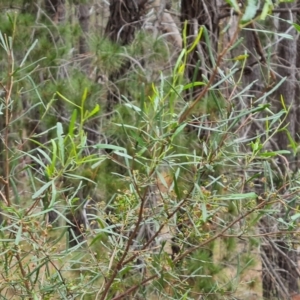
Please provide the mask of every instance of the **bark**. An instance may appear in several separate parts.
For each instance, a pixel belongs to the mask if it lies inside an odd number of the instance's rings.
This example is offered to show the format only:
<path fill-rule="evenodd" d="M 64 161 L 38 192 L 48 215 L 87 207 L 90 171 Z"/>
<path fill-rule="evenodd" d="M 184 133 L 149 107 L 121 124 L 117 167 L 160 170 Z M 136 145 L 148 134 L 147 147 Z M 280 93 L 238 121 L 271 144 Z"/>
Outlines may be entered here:
<path fill-rule="evenodd" d="M 106 26 L 105 35 L 110 38 L 111 41 L 116 42 L 122 45 L 128 45 L 134 38 L 135 30 L 140 26 L 141 22 L 141 17 L 143 14 L 147 0 L 131 1 L 133 0 L 125 0 L 121 1 L 117 0 L 112 0 L 110 4 L 110 17 Z"/>
<path fill-rule="evenodd" d="M 217 0 L 181 0 L 181 21 L 183 25 L 187 21 L 187 45 L 190 46 L 194 41 L 198 33 L 200 26 L 205 26 L 208 32 L 210 39 L 209 46 L 202 35 L 201 41 L 194 51 L 190 55 L 187 63 L 188 65 L 187 71 L 188 77 L 192 82 L 199 81 L 203 81 L 203 75 L 209 78 L 213 66 L 213 62 L 209 54 L 210 50 L 213 56 L 217 53 L 218 31 L 218 23 Z M 195 96 L 201 88 L 194 88 L 191 97 Z"/>
<path fill-rule="evenodd" d="M 294 139 L 296 136 L 296 118 L 297 120 L 295 105 L 296 79 L 296 53 L 297 49 L 296 36 L 296 31 L 293 26 L 285 21 L 291 19 L 291 14 L 288 12 L 281 12 L 279 16 L 279 32 L 285 33 L 287 32 L 295 38 L 293 39 L 281 39 L 278 44 L 277 52 L 278 64 L 277 73 L 282 77 L 286 77 L 285 82 L 278 88 L 275 100 L 273 102 L 278 112 L 283 109 L 281 101 L 282 96 L 286 107 L 291 109 L 290 110 L 288 117 L 285 123 L 287 126 L 287 130 Z M 281 149 L 289 149 L 290 142 L 286 133 L 286 131 L 280 131 L 277 136 L 277 142 Z M 295 7 L 295 3 L 291 4 L 282 4 L 280 8 L 291 8 Z M 292 156 L 286 158 L 288 158 L 290 162 L 290 168 L 295 171 L 295 166 L 291 160 Z M 291 21 L 295 22 L 297 17 L 293 13 Z"/>
<path fill-rule="evenodd" d="M 66 12 L 65 9 L 65 0 L 45 0 L 45 9 L 47 13 L 50 17 L 54 23 L 62 23 L 65 19 Z"/>
<path fill-rule="evenodd" d="M 181 49 L 182 47 L 182 39 L 181 34 L 178 27 L 175 22 L 171 14 L 167 11 L 165 10 L 170 10 L 172 5 L 171 1 L 161 0 L 155 0 L 151 5 L 154 9 L 155 13 L 152 17 L 153 18 L 154 16 L 154 20 L 152 20 L 153 25 L 151 25 L 155 28 L 154 33 L 157 28 L 163 33 L 166 34 L 167 40 L 169 40 L 176 48 Z M 151 19 L 151 16 L 150 17 L 149 19 Z"/>
<path fill-rule="evenodd" d="M 141 17 L 145 11 L 146 7 L 147 0 L 138 0 L 134 1 L 130 0 L 112 0 L 110 4 L 110 15 L 105 31 L 105 35 L 113 42 L 117 43 L 121 45 L 126 45 L 130 44 L 133 40 L 135 35 L 135 31 L 141 26 Z M 107 112 L 112 112 L 114 105 L 120 101 L 119 92 L 116 90 L 115 85 L 119 78 L 123 77 L 126 72 L 130 67 L 130 62 L 127 60 L 117 72 L 115 72 L 109 76 L 109 80 L 113 83 L 113 87 L 109 90 L 107 98 L 107 106 L 106 108 Z"/>
<path fill-rule="evenodd" d="M 246 27 L 249 28 L 250 26 L 251 31 L 245 30 L 241 32 L 241 37 L 244 39 L 243 48 L 239 47 L 234 52 L 233 58 L 234 57 L 246 51 L 248 56 L 247 61 L 246 67 L 240 70 L 243 72 L 243 82 L 242 87 L 243 89 L 250 85 L 248 95 L 249 93 L 249 97 L 243 97 L 239 99 L 235 105 L 237 108 L 237 110 L 242 109 L 246 109 L 249 107 L 249 103 L 253 103 L 261 94 L 265 88 L 263 84 L 262 71 L 265 67 L 265 54 L 259 38 L 258 34 L 255 30 L 255 25 L 253 23 Z M 264 121 L 259 120 L 265 117 L 263 111 L 260 118 L 256 114 L 256 117 L 252 119 L 250 126 L 246 126 L 239 134 L 243 137 L 253 137 L 257 136 L 257 132 L 263 132 L 265 126 Z M 241 122 L 245 121 L 248 116 L 245 116 Z M 238 72 L 236 77 L 240 77 L 240 72 Z M 247 145 L 244 146 L 247 148 Z"/>
<path fill-rule="evenodd" d="M 79 23 L 83 33 L 80 37 L 79 44 L 79 52 L 80 54 L 84 54 L 89 52 L 89 49 L 87 41 L 87 35 L 89 31 L 90 19 L 90 5 L 84 4 L 80 4 L 78 7 L 78 17 Z"/>
<path fill-rule="evenodd" d="M 295 112 L 296 118 L 295 122 L 297 123 L 295 125 L 296 129 L 296 143 L 300 143 L 299 129 L 300 127 L 300 118 L 296 116 L 300 116 L 300 96 L 299 98 L 300 92 L 300 72 L 299 74 L 300 66 L 300 38 L 298 33 L 297 43 L 297 47 L 296 54 L 297 54 L 296 61 L 296 66 L 297 70 L 296 75 L 297 84 L 296 91 L 295 104 L 294 104 L 296 109 Z M 295 168 L 299 169 L 300 165 L 300 153 L 297 153 L 296 164 Z M 300 24 L 300 12 L 298 12 L 296 18 L 297 16 L 297 24 Z M 300 2 L 298 1 L 297 3 L 297 7 L 299 7 L 300 6 Z"/>
<path fill-rule="evenodd" d="M 262 279 L 263 295 L 265 299 L 274 299 L 271 297 L 280 297 L 280 299 L 289 299 L 289 295 L 299 292 L 298 283 L 299 276 L 297 260 L 297 253 L 294 246 L 293 241 L 289 241 L 285 238 L 279 238 L 274 240 L 269 240 L 261 247 L 263 267 Z M 296 57 L 297 43 L 296 32 L 292 25 L 283 20 L 296 21 L 295 15 L 288 11 L 279 13 L 279 26 L 278 31 L 282 33 L 288 33 L 294 37 L 293 39 L 280 39 L 278 43 L 277 52 L 278 65 L 277 72 L 280 78 L 286 77 L 285 81 L 278 89 L 272 101 L 276 111 L 280 111 L 283 109 L 281 98 L 285 101 L 285 106 L 290 110 L 284 125 L 292 138 L 296 140 L 296 119 L 297 119 L 295 102 L 296 92 Z M 294 162 L 293 154 L 285 156 L 288 164 L 281 158 L 279 166 L 284 176 L 296 171 L 296 165 Z M 290 142 L 286 131 L 281 131 L 277 133 L 276 142 L 279 149 L 290 150 L 289 146 Z M 264 222 L 264 232 L 268 232 L 276 230 L 271 222 Z M 286 3 L 280 5 L 280 8 L 295 8 L 296 3 Z M 280 216 L 284 219 L 289 214 L 284 207 Z M 281 185 L 284 185 L 284 178 L 282 178 Z"/>
<path fill-rule="evenodd" d="M 90 28 L 90 18 L 91 14 L 90 13 L 91 5 L 87 4 L 79 4 L 77 7 L 77 16 L 80 26 L 82 30 L 82 33 L 79 38 L 79 47 L 78 51 L 79 51 L 81 70 L 90 77 L 92 66 L 92 60 L 89 54 L 88 36 Z M 88 144 L 91 145 L 97 143 L 99 140 L 100 133 L 98 133 L 99 123 L 99 119 L 95 119 L 87 121 L 86 126 L 92 130 L 87 131 Z"/>
<path fill-rule="evenodd" d="M 265 55 L 262 50 L 261 42 L 259 39 L 257 32 L 253 31 L 247 31 L 242 34 L 245 40 L 245 47 L 249 56 L 247 60 L 247 66 L 244 70 L 244 87 L 252 83 L 250 90 L 251 95 L 256 98 L 260 93 L 263 89 L 261 82 L 262 77 L 260 71 L 260 64 L 264 65 L 265 61 Z M 250 26 L 254 30 L 254 25 L 252 24 Z"/>

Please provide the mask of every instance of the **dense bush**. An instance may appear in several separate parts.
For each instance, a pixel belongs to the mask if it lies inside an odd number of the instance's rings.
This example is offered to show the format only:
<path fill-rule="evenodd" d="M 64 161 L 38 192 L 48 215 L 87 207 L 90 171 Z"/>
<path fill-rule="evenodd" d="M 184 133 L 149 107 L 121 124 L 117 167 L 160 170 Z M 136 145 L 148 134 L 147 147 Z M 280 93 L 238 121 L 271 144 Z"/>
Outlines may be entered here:
<path fill-rule="evenodd" d="M 40 25 L 32 30 L 33 14 L 8 12 L 1 26 L 0 42 L 1 72 L 1 184 L 1 267 L 0 291 L 3 299 L 188 299 L 248 299 L 250 292 L 261 294 L 260 277 L 260 238 L 284 235 L 291 249 L 296 240 L 298 212 L 297 208 L 298 172 L 290 170 L 288 159 L 298 151 L 297 143 L 285 128 L 291 108 L 282 96 L 280 111 L 267 101 L 285 81 L 284 77 L 255 99 L 251 93 L 252 82 L 245 86 L 241 79 L 247 58 L 247 54 L 229 59 L 231 51 L 240 49 L 238 35 L 244 23 L 238 24 L 228 43 L 217 56 L 209 77 L 200 81 L 191 81 L 185 76 L 189 57 L 203 37 L 208 37 L 208 30 L 201 26 L 193 43 L 187 46 L 186 26 L 183 31 L 184 47 L 177 57 L 168 61 L 172 69 L 162 70 L 157 66 L 167 57 L 170 45 L 154 38 L 148 32 L 140 32 L 131 45 L 121 47 L 104 38 L 91 34 L 90 47 L 96 53 L 91 59 L 98 69 L 107 75 L 101 83 L 79 68 L 80 63 L 72 58 L 72 46 L 81 33 L 77 23 L 73 26 L 53 25 L 44 15 Z M 140 61 L 140 68 L 128 68 L 125 79 L 119 80 L 120 101 L 108 115 L 106 109 L 106 97 L 114 84 L 105 82 L 109 76 L 127 63 L 128 57 Z M 273 137 L 284 131 L 290 138 L 290 149 L 272 147 Z M 264 221 L 274 228 L 273 233 L 263 232 L 261 225 Z M 55 48 L 49 48 L 49 35 L 56 41 Z M 147 53 L 147 48 L 154 43 L 155 53 Z M 258 123 L 261 130 L 252 130 Z"/>

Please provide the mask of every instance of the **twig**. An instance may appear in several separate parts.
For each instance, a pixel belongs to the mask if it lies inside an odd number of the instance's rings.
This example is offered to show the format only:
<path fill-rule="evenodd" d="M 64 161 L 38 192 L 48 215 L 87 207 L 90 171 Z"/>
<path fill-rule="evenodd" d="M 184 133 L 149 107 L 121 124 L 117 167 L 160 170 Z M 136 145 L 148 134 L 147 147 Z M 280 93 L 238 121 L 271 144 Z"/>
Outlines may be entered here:
<path fill-rule="evenodd" d="M 252 213 L 263 207 L 268 204 L 273 204 L 277 202 L 278 201 L 269 202 L 271 201 L 264 201 L 257 205 L 257 206 L 246 213 L 242 215 L 236 219 L 223 229 L 222 231 L 206 241 L 197 246 L 191 248 L 187 250 L 181 255 L 174 259 L 173 262 L 176 263 L 189 254 L 213 241 L 222 236 L 224 236 L 224 233 L 241 220 L 243 219 Z M 159 274 L 156 274 L 151 277 L 146 279 L 139 284 L 126 291 L 126 292 L 121 295 L 114 298 L 112 299 L 115 300 L 120 299 L 139 287 L 143 285 L 147 282 L 156 278 L 159 277 Z M 138 254 L 138 253 L 134 255 L 129 259 L 123 262 L 125 264 L 129 262 L 135 258 Z M 102 299 L 104 299 L 102 294 Z"/>
<path fill-rule="evenodd" d="M 293 267 L 298 276 L 299 278 L 300 276 L 300 272 L 298 268 L 298 267 L 294 261 L 290 258 L 279 248 L 277 246 L 272 239 L 268 239 L 268 241 L 276 250 L 278 252 L 283 256 L 286 258 L 286 259 Z"/>
<path fill-rule="evenodd" d="M 272 202 L 265 200 L 249 211 L 239 217 L 233 221 L 220 232 L 204 242 L 187 250 L 184 252 L 179 256 L 174 259 L 174 263 L 178 262 L 189 254 L 202 247 L 203 247 L 208 244 L 220 237 L 229 229 L 237 223 L 252 213 L 264 207 L 265 205 L 278 202 L 279 201 L 274 201 Z"/>
<path fill-rule="evenodd" d="M 112 299 L 112 300 L 116 300 L 121 299 L 137 289 L 141 286 L 146 284 L 148 282 L 156 278 L 159 275 L 153 275 L 150 277 L 145 279 L 137 285 L 134 286 L 130 288 L 125 292 L 120 295 L 117 296 Z"/>
<path fill-rule="evenodd" d="M 22 261 L 20 256 L 18 252 L 17 252 L 18 250 L 19 249 L 15 249 L 17 253 L 16 252 L 15 256 L 17 260 L 20 270 L 21 273 L 23 278 L 26 290 L 29 296 L 31 294 L 30 289 L 29 281 L 27 277 L 27 275 L 23 267 Z M 30 297 L 28 298 L 31 300 L 34 298 Z"/>
<path fill-rule="evenodd" d="M 279 277 L 278 279 L 278 275 L 274 270 L 269 260 L 266 255 L 262 250 L 260 254 L 262 258 L 262 262 L 265 266 L 265 269 L 268 271 L 269 275 L 269 276 L 273 277 L 273 281 L 275 278 L 275 282 L 281 287 L 277 289 L 279 293 L 283 296 L 283 299 L 290 295 L 289 294 L 285 287 L 285 286 L 280 279 Z"/>
<path fill-rule="evenodd" d="M 106 284 L 104 290 L 101 295 L 100 300 L 102 300 L 106 299 L 106 296 L 119 271 L 122 267 L 124 264 L 125 259 L 128 254 L 130 248 L 132 244 L 134 238 L 142 221 L 145 202 L 147 191 L 147 189 L 146 189 L 142 198 L 141 199 L 141 204 L 139 210 L 138 219 L 135 225 L 135 227 L 133 231 L 130 235 L 127 242 L 126 247 L 124 251 L 122 256 L 114 269 L 112 274 L 110 278 Z"/>
<path fill-rule="evenodd" d="M 8 203 L 4 194 L 0 191 L 0 195 L 3 200 L 8 207 Z"/>
<path fill-rule="evenodd" d="M 287 236 L 285 235 L 290 234 L 299 234 L 300 236 L 300 231 L 277 231 L 275 232 L 269 232 L 257 234 L 250 234 L 246 235 L 242 234 L 224 234 L 221 236 L 225 237 L 229 237 L 244 238 L 248 238 L 263 237 L 267 237 L 281 235 Z M 299 274 L 300 276 L 300 273 Z"/>

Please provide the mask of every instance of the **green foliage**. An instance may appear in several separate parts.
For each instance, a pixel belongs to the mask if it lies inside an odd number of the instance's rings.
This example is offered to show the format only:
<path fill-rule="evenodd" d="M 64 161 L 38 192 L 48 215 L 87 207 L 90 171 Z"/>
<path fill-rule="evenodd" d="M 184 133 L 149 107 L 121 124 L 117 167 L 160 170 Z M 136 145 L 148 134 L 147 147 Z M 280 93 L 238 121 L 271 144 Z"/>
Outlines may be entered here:
<path fill-rule="evenodd" d="M 278 209 L 277 205 L 285 200 L 278 191 L 285 187 L 292 198 L 286 208 L 286 217 L 278 220 L 282 230 L 286 232 L 296 229 L 299 212 L 290 217 L 299 182 L 299 175 L 283 176 L 278 168 L 272 168 L 277 159 L 290 153 L 289 149 L 270 150 L 269 144 L 278 132 L 287 131 L 285 122 L 290 110 L 282 99 L 282 110 L 275 113 L 265 99 L 281 85 L 283 79 L 249 106 L 236 106 L 234 96 L 221 90 L 223 85 L 232 90 L 238 89 L 240 82 L 234 81 L 237 63 L 247 59 L 247 55 L 232 60 L 225 73 L 220 71 L 217 83 L 205 78 L 200 82 L 188 81 L 185 75 L 189 55 L 195 50 L 202 36 L 207 36 L 207 29 L 201 27 L 192 45 L 186 45 L 186 24 L 183 30 L 184 46 L 171 70 L 164 72 L 160 66 L 168 57 L 169 48 L 166 43 L 141 32 L 130 46 L 121 47 L 92 32 L 90 42 L 92 60 L 98 71 L 109 76 L 125 67 L 129 57 L 134 63 L 123 81 L 114 83 L 125 91 L 109 119 L 104 114 L 107 88 L 106 83 L 101 84 L 79 69 L 71 50 L 80 34 L 79 26 L 54 25 L 45 17 L 40 17 L 42 26 L 32 27 L 35 21 L 33 14 L 21 12 L 15 15 L 7 14 L 0 26 L 1 65 L 2 71 L 0 112 L 1 116 L 1 136 L 4 146 L 1 150 L 1 208 L 0 249 L 2 257 L 0 267 L 3 277 L 0 287 L 0 292 L 6 300 L 14 293 L 29 299 L 111 299 L 118 296 L 169 299 L 198 299 L 200 294 L 207 299 L 232 299 L 239 290 L 245 274 L 256 265 L 258 259 L 253 250 L 259 246 L 256 225 L 263 216 L 272 216 Z M 242 135 L 243 125 L 262 120 L 264 131 L 250 136 Z M 242 21 L 248 22 L 255 15 L 254 2 L 249 1 Z M 192 92 L 195 87 L 201 87 L 202 96 L 187 102 L 185 92 Z M 76 245 L 70 246 L 72 235 L 69 226 L 79 230 Z M 88 214 L 90 225 L 75 219 L 83 211 Z M 295 155 L 298 150 L 297 142 L 290 136 L 290 147 Z M 235 98 L 248 97 L 248 89 L 244 88 Z M 240 14 L 237 1 L 227 1 Z M 262 189 L 259 195 L 255 186 L 258 181 Z M 255 287 L 255 277 L 248 286 Z M 54 214 L 56 223 L 49 222 Z M 246 240 L 245 252 L 241 250 Z M 98 138 L 91 138 L 93 132 Z"/>
<path fill-rule="evenodd" d="M 123 51 L 122 52 L 122 47 L 116 44 L 111 42 L 109 39 L 101 37 L 100 38 L 98 34 L 91 37 L 90 44 L 91 51 L 96 54 L 96 64 L 102 72 L 108 74 L 112 73 L 116 71 L 121 67 L 124 62 L 125 58 L 121 55 Z"/>

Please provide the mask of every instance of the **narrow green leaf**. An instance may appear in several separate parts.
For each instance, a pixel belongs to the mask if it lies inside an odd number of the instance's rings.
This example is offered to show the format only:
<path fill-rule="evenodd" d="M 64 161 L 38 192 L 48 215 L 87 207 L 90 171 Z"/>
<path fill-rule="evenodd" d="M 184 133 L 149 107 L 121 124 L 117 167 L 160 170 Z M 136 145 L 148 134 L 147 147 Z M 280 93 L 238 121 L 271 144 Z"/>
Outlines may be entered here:
<path fill-rule="evenodd" d="M 176 77 L 178 74 L 177 75 L 179 67 L 181 66 L 184 55 L 186 55 L 186 51 L 187 50 L 183 49 L 180 54 L 177 60 L 174 68 L 173 75 L 174 76 Z"/>
<path fill-rule="evenodd" d="M 287 107 L 286 107 L 284 99 L 282 95 L 280 95 L 280 100 L 283 108 L 286 113 L 287 111 Z"/>
<path fill-rule="evenodd" d="M 208 221 L 207 220 L 208 215 L 207 212 L 206 204 L 204 203 L 202 203 L 201 206 L 201 211 L 202 213 L 201 217 L 203 221 L 204 222 Z"/>
<path fill-rule="evenodd" d="M 181 189 L 179 189 L 177 178 L 175 174 L 174 175 L 173 177 L 174 191 L 177 197 L 177 199 L 181 199 L 182 195 L 181 193 Z M 180 170 L 179 168 L 178 170 Z"/>
<path fill-rule="evenodd" d="M 294 221 L 298 219 L 299 217 L 300 219 L 300 213 L 296 213 L 298 214 L 295 214 L 290 217 L 292 221 Z"/>
<path fill-rule="evenodd" d="M 292 20 L 288 20 L 280 19 L 287 23 L 293 26 L 297 31 L 298 32 L 300 32 L 300 25 L 291 21 Z M 272 0 L 268 0 L 270 1 Z"/>
<path fill-rule="evenodd" d="M 70 100 L 68 99 L 64 96 L 58 92 L 56 92 L 57 95 L 64 100 L 70 104 L 79 108 L 80 110 L 81 108 L 81 107 L 77 105 Z"/>
<path fill-rule="evenodd" d="M 0 32 L 0 44 L 2 47 L 6 52 L 7 54 L 8 52 L 8 50 L 7 45 L 2 34 L 2 32 Z"/>
<path fill-rule="evenodd" d="M 251 28 L 245 27 L 244 26 L 243 30 L 251 31 L 260 32 L 265 34 L 276 35 L 279 37 L 285 38 L 287 39 L 291 39 L 291 40 L 295 38 L 292 35 L 284 33 L 282 33 L 274 31 L 265 30 L 259 29 L 256 28 L 255 30 Z"/>
<path fill-rule="evenodd" d="M 270 13 L 271 13 L 273 8 L 274 8 L 272 0 L 265 0 L 260 18 L 261 20 L 265 20 L 266 16 Z"/>
<path fill-rule="evenodd" d="M 35 199 L 42 195 L 52 184 L 53 180 L 50 181 L 45 184 L 37 191 L 33 194 L 32 199 Z"/>
<path fill-rule="evenodd" d="M 172 140 L 180 133 L 181 133 L 186 126 L 188 124 L 184 123 L 182 124 L 178 127 L 176 129 L 172 136 Z"/>
<path fill-rule="evenodd" d="M 141 109 L 138 107 L 130 103 L 125 103 L 124 106 L 125 106 L 132 109 L 137 112 L 139 112 L 137 113 L 141 112 Z"/>
<path fill-rule="evenodd" d="M 109 144 L 97 144 L 93 146 L 93 148 L 102 149 L 109 149 L 114 150 L 125 151 L 127 150 L 123 147 L 118 146 Z"/>
<path fill-rule="evenodd" d="M 256 199 L 257 197 L 256 193 L 252 192 L 248 193 L 242 194 L 228 194 L 230 195 L 222 196 L 218 197 L 219 200 L 237 200 L 250 199 L 248 198 L 252 199 Z"/>
<path fill-rule="evenodd" d="M 50 203 L 48 207 L 51 208 L 54 206 L 56 200 L 57 192 L 54 180 L 52 182 L 51 197 Z"/>
<path fill-rule="evenodd" d="M 89 112 L 86 118 L 87 119 L 91 118 L 93 116 L 99 112 L 100 110 L 100 105 L 99 107 L 98 103 L 90 113 Z"/>
<path fill-rule="evenodd" d="M 211 34 L 206 27 L 207 26 L 203 26 L 203 33 L 207 49 L 208 49 L 209 57 L 212 64 L 214 66 L 216 65 L 215 58 L 215 51 L 213 50 L 211 38 Z"/>
<path fill-rule="evenodd" d="M 130 131 L 130 133 L 129 133 L 131 137 L 133 137 L 136 143 L 136 145 L 139 145 L 140 147 L 144 147 L 148 144 L 141 138 L 141 136 L 134 131 Z"/>
<path fill-rule="evenodd" d="M 158 176 L 159 180 L 163 185 L 167 190 L 169 188 L 167 183 L 166 182 L 165 178 L 164 177 L 160 172 L 156 172 L 157 176 Z"/>
<path fill-rule="evenodd" d="M 292 149 L 294 154 L 296 154 L 298 146 L 296 142 L 290 133 L 290 131 L 289 130 L 285 130 L 286 133 L 290 144 L 289 145 Z M 287 152 L 289 152 L 288 150 Z"/>
<path fill-rule="evenodd" d="M 290 153 L 290 151 L 286 150 L 278 150 L 280 151 L 276 151 L 268 152 L 260 153 L 260 156 L 265 157 L 273 157 L 279 155 L 291 154 Z"/>
<path fill-rule="evenodd" d="M 83 110 L 85 102 L 87 98 L 88 90 L 89 89 L 85 88 L 82 96 L 81 103 L 81 107 Z"/>
<path fill-rule="evenodd" d="M 193 82 L 188 84 L 187 84 L 183 86 L 183 90 L 184 90 L 197 86 L 204 86 L 207 84 L 203 82 Z"/>
<path fill-rule="evenodd" d="M 20 223 L 17 234 L 16 235 L 15 241 L 15 245 L 19 245 L 20 241 L 21 241 L 22 233 L 22 223 Z"/>
<path fill-rule="evenodd" d="M 253 19 L 256 15 L 257 11 L 259 7 L 258 0 L 248 0 L 247 3 L 247 7 L 246 5 L 245 11 L 241 20 L 243 23 L 248 22 Z"/>
<path fill-rule="evenodd" d="M 71 120 L 70 118 L 69 130 L 68 132 L 71 137 L 73 137 L 74 136 L 75 124 L 77 117 L 77 109 L 74 109 L 72 113 Z"/>
<path fill-rule="evenodd" d="M 83 181 L 81 179 L 79 183 L 79 184 L 76 188 L 76 189 L 71 197 L 68 197 L 68 203 L 71 204 L 73 199 L 77 196 L 78 198 L 78 193 L 82 186 Z"/>
<path fill-rule="evenodd" d="M 96 183 L 92 180 L 86 177 L 80 175 L 69 173 L 64 173 L 64 175 L 66 178 L 70 178 L 86 181 L 88 181 L 94 184 Z"/>
<path fill-rule="evenodd" d="M 184 46 L 183 47 L 185 51 L 187 47 L 187 28 L 188 22 L 189 21 L 185 20 L 183 26 L 184 24 L 182 32 L 183 38 L 183 42 Z M 174 71 L 176 69 L 175 67 Z"/>
<path fill-rule="evenodd" d="M 123 152 L 115 151 L 114 153 L 119 156 L 130 159 L 134 159 L 133 158 L 132 156 L 128 154 Z"/>
<path fill-rule="evenodd" d="M 241 13 L 238 1 L 236 0 L 225 0 L 229 5 L 233 7 L 236 12 Z"/>
<path fill-rule="evenodd" d="M 63 131 L 63 127 L 61 123 L 59 121 L 57 124 L 57 131 L 58 143 L 58 147 L 60 160 L 62 164 L 63 166 L 64 164 L 65 159 L 64 150 L 64 146 Z"/>
<path fill-rule="evenodd" d="M 191 53 L 196 47 L 199 43 L 203 32 L 203 27 L 202 25 L 199 29 L 197 36 L 192 45 L 187 51 L 187 54 Z"/>
<path fill-rule="evenodd" d="M 50 165 L 51 161 L 51 160 L 47 153 L 40 148 L 37 148 L 37 151 L 41 153 L 48 162 Z"/>
<path fill-rule="evenodd" d="M 92 164 L 91 169 L 94 169 L 98 167 L 106 160 L 106 156 L 103 157 L 98 159 L 98 161 L 96 163 Z"/>
<path fill-rule="evenodd" d="M 36 45 L 38 41 L 37 38 L 31 45 L 27 51 L 20 65 L 20 67 L 22 67 L 26 60 L 28 56 L 34 48 Z"/>
<path fill-rule="evenodd" d="M 27 157 L 28 156 L 36 162 L 39 164 L 37 165 L 44 167 L 42 168 L 46 168 L 46 166 L 43 162 L 39 157 L 35 155 L 31 155 L 30 153 L 26 153 Z"/>
<path fill-rule="evenodd" d="M 52 150 L 52 154 L 51 167 L 50 171 L 51 169 L 51 173 L 53 173 L 55 169 L 56 162 L 57 156 L 57 146 L 54 140 L 52 139 L 51 138 Z"/>

